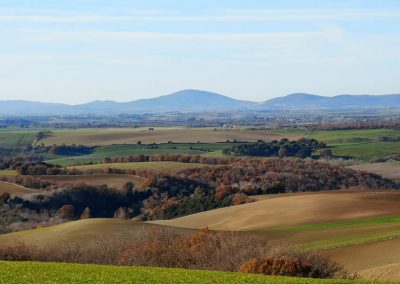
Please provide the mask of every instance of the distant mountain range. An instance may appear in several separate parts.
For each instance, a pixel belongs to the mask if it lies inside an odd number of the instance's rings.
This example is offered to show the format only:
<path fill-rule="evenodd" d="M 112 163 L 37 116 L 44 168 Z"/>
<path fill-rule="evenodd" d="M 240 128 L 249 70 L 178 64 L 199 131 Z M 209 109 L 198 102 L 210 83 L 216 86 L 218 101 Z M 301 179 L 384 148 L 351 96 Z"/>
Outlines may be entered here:
<path fill-rule="evenodd" d="M 373 96 L 375 95 L 341 95 L 333 97 L 327 97 L 303 93 L 297 93 L 268 100 L 261 103 L 238 100 L 215 93 L 197 90 L 184 90 L 171 94 L 149 99 L 142 99 L 130 102 L 98 101 L 77 105 L 72 105 L 53 103 L 46 103 L 18 100 L 0 101 L 0 116 L 11 115 L 21 116 L 22 115 L 66 115 L 89 114 L 121 114 L 144 113 L 183 112 L 192 112 L 215 111 L 224 112 L 253 110 L 264 111 L 307 110 L 351 109 L 396 108 L 400 108 L 400 94 Z"/>

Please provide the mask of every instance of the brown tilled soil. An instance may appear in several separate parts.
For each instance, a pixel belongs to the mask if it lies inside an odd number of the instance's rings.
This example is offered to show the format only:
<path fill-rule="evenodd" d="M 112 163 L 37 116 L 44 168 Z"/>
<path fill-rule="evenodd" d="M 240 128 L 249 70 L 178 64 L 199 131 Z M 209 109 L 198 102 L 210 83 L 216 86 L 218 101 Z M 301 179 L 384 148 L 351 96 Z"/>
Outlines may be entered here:
<path fill-rule="evenodd" d="M 154 223 L 176 227 L 193 228 L 197 229 L 207 227 L 218 230 L 243 231 L 252 231 L 263 230 L 280 227 L 307 224 L 332 222 L 333 221 L 349 220 L 400 215 L 400 208 L 399 204 L 400 196 L 400 192 L 388 191 L 381 190 L 377 191 L 349 190 L 351 191 L 337 191 L 313 193 L 286 194 L 271 196 L 267 196 L 263 198 L 258 197 L 258 201 L 251 203 L 208 211 L 170 220 L 153 221 Z"/>
<path fill-rule="evenodd" d="M 400 162 L 386 162 L 382 163 L 371 163 L 353 166 L 349 167 L 358 170 L 360 170 L 381 175 L 387 178 L 393 179 L 399 182 L 400 182 Z"/>
<path fill-rule="evenodd" d="M 40 191 L 24 187 L 19 185 L 6 182 L 0 182 L 0 193 L 8 192 L 9 193 L 13 196 L 20 196 L 28 194 L 33 193 L 39 192 Z"/>
<path fill-rule="evenodd" d="M 361 271 L 359 273 L 362 278 L 370 280 L 391 281 L 399 281 L 400 279 L 400 263 L 396 263 L 394 264 L 386 265 L 373 268 Z"/>
<path fill-rule="evenodd" d="M 326 254 L 330 256 L 335 260 L 345 266 L 348 270 L 362 272 L 368 274 L 378 275 L 378 272 L 383 273 L 387 265 L 396 264 L 400 263 L 400 237 L 395 239 L 375 242 L 333 249 L 325 251 Z M 373 271 L 366 272 L 370 269 L 378 269 Z M 399 273 L 400 264 L 397 267 Z M 396 280 L 400 280 L 399 276 Z"/>

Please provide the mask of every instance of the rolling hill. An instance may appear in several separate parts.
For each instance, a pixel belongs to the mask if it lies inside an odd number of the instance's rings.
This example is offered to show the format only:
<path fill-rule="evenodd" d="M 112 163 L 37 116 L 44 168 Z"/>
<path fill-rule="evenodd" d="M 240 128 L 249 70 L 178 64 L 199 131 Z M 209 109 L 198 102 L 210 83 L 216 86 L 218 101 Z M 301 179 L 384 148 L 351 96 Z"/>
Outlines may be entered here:
<path fill-rule="evenodd" d="M 289 226 L 298 226 L 306 224 L 315 224 L 327 222 L 333 222 L 357 219 L 372 218 L 388 216 L 396 216 L 400 215 L 400 209 L 397 205 L 400 196 L 400 192 L 385 191 L 342 190 L 338 191 L 333 191 L 313 193 L 279 194 L 253 197 L 258 201 L 241 205 L 228 207 L 206 211 L 170 220 L 163 220 L 151 221 L 150 223 L 183 228 L 200 229 L 206 227 L 215 230 L 242 231 L 253 231 L 279 228 Z"/>
<path fill-rule="evenodd" d="M 327 97 L 303 93 L 297 93 L 268 100 L 261 103 L 234 99 L 220 94 L 199 90 L 187 89 L 170 94 L 154 98 L 137 100 L 128 102 L 102 101 L 96 101 L 78 105 L 71 105 L 55 103 L 46 103 L 27 101 L 0 101 L 0 115 L 15 115 L 21 113 L 25 115 L 66 115 L 89 114 L 111 114 L 136 113 L 190 112 L 219 111 L 221 112 L 240 111 L 270 111 L 324 109 L 334 109 L 387 108 L 400 107 L 400 94 L 373 96 L 375 95 L 342 95 L 331 97 Z"/>
<path fill-rule="evenodd" d="M 340 95 L 332 97 L 327 97 L 303 93 L 296 93 L 283 97 L 275 98 L 267 101 L 257 106 L 257 108 L 263 110 L 280 108 L 279 109 L 305 110 L 314 109 L 356 109 L 363 108 L 367 109 L 372 108 L 381 108 L 400 107 L 400 94 L 374 96 L 372 95 Z"/>
<path fill-rule="evenodd" d="M 29 230 L 14 232 L 0 235 L 0 244 L 6 244 L 13 243 L 17 241 L 21 241 L 29 245 L 34 245 L 38 247 L 45 247 L 49 248 L 64 245 L 73 245 L 79 243 L 82 247 L 89 246 L 97 240 L 118 238 L 122 236 L 133 239 L 137 238 L 139 240 L 148 233 L 150 229 L 156 226 L 135 221 L 118 219 L 114 218 L 110 219 L 97 218 L 99 219 L 88 219 L 78 220 L 51 226 Z M 187 231 L 184 228 L 181 232 Z"/>

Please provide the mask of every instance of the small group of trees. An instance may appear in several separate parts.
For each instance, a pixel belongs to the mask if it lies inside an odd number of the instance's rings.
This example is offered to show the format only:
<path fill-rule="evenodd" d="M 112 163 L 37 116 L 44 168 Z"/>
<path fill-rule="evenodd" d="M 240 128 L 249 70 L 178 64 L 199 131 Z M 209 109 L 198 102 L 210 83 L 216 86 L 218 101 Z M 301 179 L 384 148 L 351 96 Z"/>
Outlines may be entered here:
<path fill-rule="evenodd" d="M 53 146 L 49 147 L 48 148 L 48 152 L 55 155 L 64 155 L 68 156 L 83 155 L 87 155 L 93 152 L 94 148 L 95 147 L 89 147 L 81 145 L 71 144 L 73 145 L 65 145 L 67 144 L 58 145 L 54 144 Z"/>
<path fill-rule="evenodd" d="M 233 145 L 232 148 L 223 150 L 223 153 L 227 155 L 257 156 L 270 157 L 297 157 L 302 158 L 311 157 L 314 150 L 320 149 L 326 147 L 326 144 L 318 141 L 314 139 L 308 139 L 304 138 L 296 141 L 290 141 L 287 139 L 276 140 L 269 142 L 259 141 L 255 143 L 249 143 Z"/>
<path fill-rule="evenodd" d="M 92 186 L 85 184 L 73 184 L 67 185 L 60 188 L 53 190 L 31 195 L 27 198 L 21 197 L 12 198 L 8 200 L 8 205 L 16 207 L 21 206 L 27 209 L 39 212 L 43 211 L 56 212 L 59 217 L 67 219 L 73 219 L 83 217 L 87 218 L 92 217 L 107 217 L 105 218 L 117 217 L 122 218 L 122 213 L 127 213 L 126 218 L 130 218 L 140 214 L 141 202 L 150 196 L 151 192 L 147 190 L 139 191 L 129 186 L 119 190 L 110 188 L 105 185 L 97 186 Z M 126 212 L 122 212 L 120 208 L 127 208 Z"/>

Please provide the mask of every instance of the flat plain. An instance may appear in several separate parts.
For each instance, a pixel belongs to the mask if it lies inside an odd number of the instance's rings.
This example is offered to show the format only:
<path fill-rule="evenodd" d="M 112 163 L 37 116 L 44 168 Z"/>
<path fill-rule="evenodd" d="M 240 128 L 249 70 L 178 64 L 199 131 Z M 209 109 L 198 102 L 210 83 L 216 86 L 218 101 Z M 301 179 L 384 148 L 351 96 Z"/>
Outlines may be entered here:
<path fill-rule="evenodd" d="M 96 146 L 118 144 L 135 144 L 139 141 L 145 144 L 158 143 L 168 143 L 168 141 L 183 143 L 195 143 L 198 141 L 203 143 L 224 142 L 228 140 L 232 141 L 236 139 L 238 141 L 256 141 L 260 139 L 267 141 L 283 138 L 289 138 L 294 139 L 304 136 L 304 131 L 300 130 L 295 131 L 275 130 L 254 130 L 247 128 L 211 128 L 213 127 L 201 128 L 173 127 L 155 127 L 153 131 L 148 128 L 113 128 L 91 129 L 74 129 L 52 130 L 53 133 L 41 141 L 47 145 L 59 144 L 79 144 L 91 146 Z"/>

